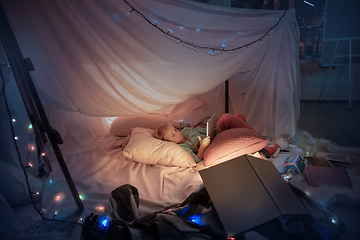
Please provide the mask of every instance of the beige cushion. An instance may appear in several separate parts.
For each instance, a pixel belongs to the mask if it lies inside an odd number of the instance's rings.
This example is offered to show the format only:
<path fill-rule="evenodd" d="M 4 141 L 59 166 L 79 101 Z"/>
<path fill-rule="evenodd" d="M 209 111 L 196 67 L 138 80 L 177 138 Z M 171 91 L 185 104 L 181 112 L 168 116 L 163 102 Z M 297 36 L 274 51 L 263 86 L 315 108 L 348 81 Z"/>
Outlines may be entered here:
<path fill-rule="evenodd" d="M 166 166 L 183 167 L 189 167 L 196 166 L 196 163 L 189 153 L 188 153 L 181 147 L 177 144 L 172 142 L 165 141 L 157 139 L 152 136 L 154 130 L 150 129 L 136 127 L 133 130 L 129 142 L 123 151 L 124 156 L 133 160 L 137 162 L 149 164 L 157 164 Z"/>

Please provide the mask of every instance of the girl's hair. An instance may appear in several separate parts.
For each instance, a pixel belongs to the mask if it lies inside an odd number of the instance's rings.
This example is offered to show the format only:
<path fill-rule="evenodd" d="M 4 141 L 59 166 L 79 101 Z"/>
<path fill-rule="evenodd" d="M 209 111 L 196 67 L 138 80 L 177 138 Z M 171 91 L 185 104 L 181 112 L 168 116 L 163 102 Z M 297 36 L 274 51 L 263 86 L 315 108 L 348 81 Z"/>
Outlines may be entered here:
<path fill-rule="evenodd" d="M 166 128 L 169 124 L 170 123 L 166 123 L 162 124 L 156 127 L 155 131 L 154 129 L 153 137 L 158 138 L 156 139 L 164 140 L 164 133 L 166 129 Z"/>

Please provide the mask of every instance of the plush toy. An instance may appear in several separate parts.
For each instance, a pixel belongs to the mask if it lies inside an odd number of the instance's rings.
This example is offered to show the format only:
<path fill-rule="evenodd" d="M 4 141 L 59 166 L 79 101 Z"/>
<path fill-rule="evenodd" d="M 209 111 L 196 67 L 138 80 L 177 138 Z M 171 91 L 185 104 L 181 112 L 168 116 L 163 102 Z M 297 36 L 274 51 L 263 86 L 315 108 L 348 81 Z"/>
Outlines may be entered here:
<path fill-rule="evenodd" d="M 280 152 L 280 150 L 285 150 L 289 148 L 289 144 L 287 140 L 281 137 L 274 142 L 272 142 L 270 141 L 268 145 L 261 150 L 263 151 L 261 151 L 267 158 L 274 157 L 274 158 L 278 156 Z"/>
<path fill-rule="evenodd" d="M 287 140 L 282 137 L 281 137 L 274 142 L 276 143 L 280 146 L 280 150 L 285 150 L 289 148 L 289 144 Z"/>
<path fill-rule="evenodd" d="M 264 154 L 266 158 L 275 157 L 277 157 L 280 151 L 280 147 L 277 143 L 269 142 L 269 144 L 263 148 L 260 152 Z"/>

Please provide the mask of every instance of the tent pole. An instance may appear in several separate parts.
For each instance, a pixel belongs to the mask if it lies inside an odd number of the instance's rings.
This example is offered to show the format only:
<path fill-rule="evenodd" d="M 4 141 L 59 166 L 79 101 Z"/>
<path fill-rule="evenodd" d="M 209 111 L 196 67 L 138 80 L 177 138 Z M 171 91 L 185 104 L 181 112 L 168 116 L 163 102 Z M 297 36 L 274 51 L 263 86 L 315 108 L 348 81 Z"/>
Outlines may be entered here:
<path fill-rule="evenodd" d="M 225 82 L 225 113 L 229 113 L 229 80 L 228 78 Z"/>
<path fill-rule="evenodd" d="M 67 167 L 59 147 L 58 144 L 61 143 L 61 139 L 58 133 L 50 125 L 42 105 L 31 78 L 29 71 L 34 70 L 30 59 L 24 59 L 21 52 L 10 24 L 6 16 L 5 12 L 1 3 L 0 4 L 0 41 L 13 74 L 24 104 L 30 119 L 30 120 L 34 119 L 31 113 L 38 114 L 40 119 L 39 130 L 43 127 L 43 129 L 46 133 L 62 171 L 78 208 L 82 213 L 85 209 Z"/>

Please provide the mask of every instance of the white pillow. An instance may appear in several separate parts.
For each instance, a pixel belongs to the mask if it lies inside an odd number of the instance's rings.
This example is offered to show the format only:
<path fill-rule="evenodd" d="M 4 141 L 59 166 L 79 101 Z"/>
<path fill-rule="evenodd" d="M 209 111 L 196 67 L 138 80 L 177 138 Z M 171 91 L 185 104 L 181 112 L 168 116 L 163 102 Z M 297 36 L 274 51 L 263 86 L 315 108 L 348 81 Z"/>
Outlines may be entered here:
<path fill-rule="evenodd" d="M 0 160 L 0 191 L 6 200 L 10 205 L 22 204 L 26 204 L 32 202 L 29 195 L 24 173 L 22 169 L 18 167 L 11 165 Z M 29 173 L 27 173 L 30 188 L 33 193 L 37 192 L 41 193 L 43 183 L 38 179 Z M 32 194 L 34 201 L 39 200 L 41 195 Z"/>
<path fill-rule="evenodd" d="M 126 136 L 131 133 L 133 128 L 138 127 L 154 129 L 159 125 L 165 123 L 171 123 L 171 120 L 167 117 L 162 115 L 154 114 L 145 114 L 141 115 L 124 117 L 119 117 L 114 120 L 111 124 L 110 128 L 110 132 L 118 136 Z"/>
<path fill-rule="evenodd" d="M 154 130 L 150 129 L 136 127 L 133 130 L 128 144 L 123 151 L 123 155 L 137 162 L 149 164 L 156 164 L 168 166 L 181 167 L 189 167 L 196 166 L 196 163 L 189 153 L 188 153 L 181 147 L 177 144 L 172 142 L 165 141 L 157 139 L 152 136 Z"/>

